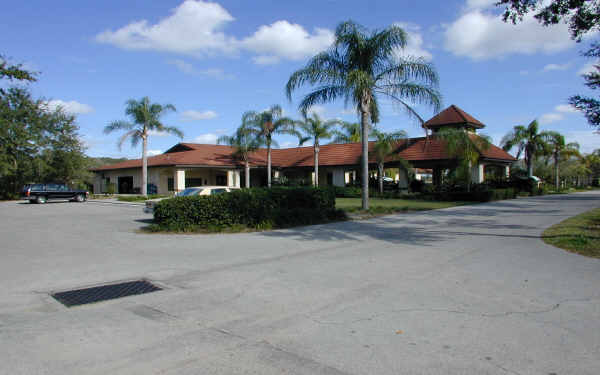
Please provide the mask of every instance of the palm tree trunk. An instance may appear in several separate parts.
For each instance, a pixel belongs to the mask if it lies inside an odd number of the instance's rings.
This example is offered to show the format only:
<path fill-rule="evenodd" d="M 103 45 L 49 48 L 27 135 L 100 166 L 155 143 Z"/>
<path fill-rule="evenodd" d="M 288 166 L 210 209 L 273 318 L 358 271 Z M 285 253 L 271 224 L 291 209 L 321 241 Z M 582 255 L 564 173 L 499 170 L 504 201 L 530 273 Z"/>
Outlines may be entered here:
<path fill-rule="evenodd" d="M 315 175 L 314 186 L 317 187 L 319 186 L 319 147 L 317 143 L 315 143 L 314 152 L 314 165 L 315 163 L 314 171 Z"/>
<path fill-rule="evenodd" d="M 369 148 L 368 137 L 370 117 L 369 106 L 368 100 L 363 99 L 361 105 L 361 124 L 362 132 L 361 136 L 362 146 L 362 153 L 361 157 L 362 165 L 361 164 L 362 172 L 362 210 L 369 210 L 369 174 L 368 176 L 369 169 L 368 156 Z"/>
<path fill-rule="evenodd" d="M 379 190 L 380 194 L 383 194 L 383 175 L 384 167 L 383 163 L 379 163 L 378 166 L 378 174 Z"/>
<path fill-rule="evenodd" d="M 245 188 L 250 188 L 250 171 L 249 162 L 246 158 L 245 163 Z"/>
<path fill-rule="evenodd" d="M 559 162 L 558 158 L 555 158 L 554 162 L 555 166 L 555 186 L 556 190 L 559 190 Z"/>
<path fill-rule="evenodd" d="M 147 196 L 147 141 L 147 134 L 143 134 L 142 137 L 143 150 L 142 153 L 142 180 L 141 193 L 143 196 Z"/>
<path fill-rule="evenodd" d="M 533 156 L 530 152 L 526 150 L 526 154 L 525 159 L 526 159 L 527 171 L 528 177 L 532 177 L 533 175 Z"/>
<path fill-rule="evenodd" d="M 267 141 L 267 178 L 268 188 L 271 188 L 271 141 L 269 138 Z"/>

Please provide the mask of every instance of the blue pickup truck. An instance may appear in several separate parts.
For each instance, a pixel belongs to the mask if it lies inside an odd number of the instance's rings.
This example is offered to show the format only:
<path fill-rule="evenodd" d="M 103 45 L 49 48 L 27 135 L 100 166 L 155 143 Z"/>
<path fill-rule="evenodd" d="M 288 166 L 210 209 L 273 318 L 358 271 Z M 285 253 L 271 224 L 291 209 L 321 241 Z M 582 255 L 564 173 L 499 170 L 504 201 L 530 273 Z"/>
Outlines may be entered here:
<path fill-rule="evenodd" d="M 33 184 L 25 185 L 22 190 L 22 199 L 31 201 L 29 203 L 37 203 L 41 204 L 45 203 L 49 200 L 70 200 L 78 202 L 85 202 L 89 196 L 89 192 L 84 190 L 76 190 L 70 189 L 67 185 L 58 183 L 47 183 L 45 184 Z"/>

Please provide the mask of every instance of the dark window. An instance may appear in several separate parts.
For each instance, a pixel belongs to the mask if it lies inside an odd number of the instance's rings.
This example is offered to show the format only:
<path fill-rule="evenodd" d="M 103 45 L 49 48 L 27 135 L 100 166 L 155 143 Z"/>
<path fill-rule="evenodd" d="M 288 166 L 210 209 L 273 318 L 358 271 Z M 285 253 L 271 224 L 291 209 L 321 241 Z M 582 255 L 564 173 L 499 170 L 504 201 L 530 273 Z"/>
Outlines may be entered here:
<path fill-rule="evenodd" d="M 202 186 L 203 184 L 203 179 L 201 178 L 186 178 L 185 181 L 185 186 L 188 187 Z"/>
<path fill-rule="evenodd" d="M 225 175 L 217 175 L 216 178 L 216 185 L 219 186 L 227 186 L 227 176 Z"/>
<path fill-rule="evenodd" d="M 174 191 L 174 178 L 168 178 L 168 191 Z"/>
<path fill-rule="evenodd" d="M 214 195 L 223 193 L 227 191 L 226 189 L 212 189 L 211 191 L 211 195 Z"/>
<path fill-rule="evenodd" d="M 60 185 L 58 184 L 51 183 L 46 185 L 46 190 L 49 191 L 59 191 L 60 189 Z"/>

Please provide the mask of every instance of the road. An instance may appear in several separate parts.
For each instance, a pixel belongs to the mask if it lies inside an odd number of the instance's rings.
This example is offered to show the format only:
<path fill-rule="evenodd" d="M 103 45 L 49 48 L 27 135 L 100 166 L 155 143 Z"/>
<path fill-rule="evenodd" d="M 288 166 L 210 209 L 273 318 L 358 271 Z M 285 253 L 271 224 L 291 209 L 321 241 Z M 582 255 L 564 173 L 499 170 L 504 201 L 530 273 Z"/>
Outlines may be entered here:
<path fill-rule="evenodd" d="M 600 374 L 600 260 L 587 258 L 545 245 L 538 237 L 546 227 L 600 205 L 600 192 L 521 199 L 418 213 L 385 216 L 375 219 L 258 233 L 202 235 L 150 235 L 138 231 L 150 218 L 137 206 L 90 202 L 34 205 L 11 202 L 0 203 L 0 374 L 316 374 L 339 375 L 378 374 Z M 165 287 L 162 291 L 67 309 L 48 295 L 52 292 L 141 277 Z"/>

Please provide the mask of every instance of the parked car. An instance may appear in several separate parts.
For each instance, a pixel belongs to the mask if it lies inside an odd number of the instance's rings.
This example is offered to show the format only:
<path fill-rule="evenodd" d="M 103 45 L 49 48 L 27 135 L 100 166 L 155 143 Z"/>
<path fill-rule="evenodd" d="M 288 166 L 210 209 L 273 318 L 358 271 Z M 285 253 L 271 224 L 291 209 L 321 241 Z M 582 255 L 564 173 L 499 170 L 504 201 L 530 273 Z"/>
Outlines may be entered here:
<path fill-rule="evenodd" d="M 189 187 L 174 195 L 177 197 L 183 196 L 206 195 L 213 195 L 220 194 L 232 191 L 238 189 L 233 187 L 215 186 L 199 186 L 195 187 Z M 143 211 L 146 213 L 153 213 L 155 207 L 157 203 L 164 199 L 170 199 L 168 198 L 155 198 L 157 199 L 147 200 L 145 204 Z"/>
<path fill-rule="evenodd" d="M 85 202 L 89 196 L 89 192 L 85 190 L 80 190 L 70 189 L 66 184 L 56 183 L 48 183 L 46 184 L 33 184 L 25 185 L 22 190 L 22 199 L 27 200 L 31 203 L 37 203 L 41 204 L 45 203 L 49 200 L 70 200 L 78 202 Z"/>

